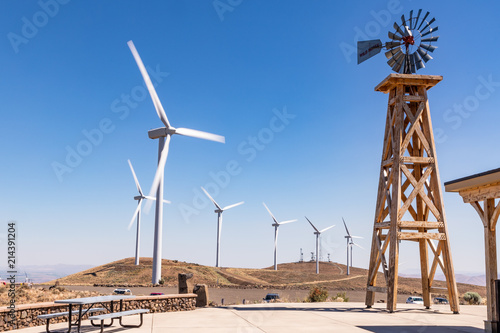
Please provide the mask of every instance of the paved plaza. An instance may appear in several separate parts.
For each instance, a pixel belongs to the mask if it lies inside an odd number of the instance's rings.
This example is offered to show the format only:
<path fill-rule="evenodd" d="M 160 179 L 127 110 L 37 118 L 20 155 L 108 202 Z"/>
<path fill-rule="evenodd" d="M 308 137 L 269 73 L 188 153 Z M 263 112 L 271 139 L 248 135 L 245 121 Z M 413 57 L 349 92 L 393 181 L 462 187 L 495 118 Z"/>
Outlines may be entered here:
<path fill-rule="evenodd" d="M 378 333 L 403 332 L 433 333 L 462 332 L 478 333 L 483 331 L 486 314 L 486 306 L 461 306 L 460 314 L 454 314 L 450 311 L 448 306 L 436 305 L 427 311 L 421 305 L 405 304 L 398 304 L 398 311 L 389 314 L 385 309 L 385 304 L 377 304 L 371 309 L 366 309 L 363 303 L 334 303 L 287 303 L 238 305 L 216 308 L 201 308 L 193 311 L 149 314 L 144 316 L 144 325 L 140 328 L 121 328 L 117 322 L 111 327 L 105 328 L 105 332 L 116 332 L 129 331 L 133 333 L 158 332 L 236 332 L 240 333 L 267 332 L 271 333 L 284 332 L 374 332 Z M 45 325 L 14 331 L 22 333 L 40 333 L 45 332 Z M 67 324 L 62 323 L 51 325 L 51 332 L 67 332 Z M 84 321 L 82 325 L 82 332 L 99 332 L 99 328 L 91 326 L 89 321 Z M 124 318 L 124 323 L 138 324 L 138 316 Z M 71 331 L 76 333 L 76 327 Z"/>

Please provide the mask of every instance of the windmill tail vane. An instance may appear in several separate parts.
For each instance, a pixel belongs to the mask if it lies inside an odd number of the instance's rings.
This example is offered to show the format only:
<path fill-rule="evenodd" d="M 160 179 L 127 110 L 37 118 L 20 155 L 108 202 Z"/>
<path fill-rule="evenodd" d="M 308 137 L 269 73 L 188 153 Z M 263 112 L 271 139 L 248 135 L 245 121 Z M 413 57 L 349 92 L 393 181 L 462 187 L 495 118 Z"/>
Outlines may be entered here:
<path fill-rule="evenodd" d="M 384 47 L 386 50 L 385 55 L 388 60 L 387 63 L 396 73 L 411 74 L 416 73 L 416 71 L 425 67 L 424 63 L 432 59 L 429 53 L 434 51 L 437 47 L 431 44 L 438 41 L 439 36 L 432 36 L 432 33 L 438 30 L 437 26 L 433 28 L 431 26 L 435 21 L 435 17 L 429 21 L 426 20 L 430 13 L 428 11 L 420 21 L 422 10 L 420 9 L 414 18 L 412 9 L 407 20 L 403 14 L 401 17 L 401 25 L 394 21 L 395 32 L 388 31 L 388 37 L 392 40 L 384 43 L 379 39 L 357 42 L 358 65 L 359 64 L 379 53 Z"/>

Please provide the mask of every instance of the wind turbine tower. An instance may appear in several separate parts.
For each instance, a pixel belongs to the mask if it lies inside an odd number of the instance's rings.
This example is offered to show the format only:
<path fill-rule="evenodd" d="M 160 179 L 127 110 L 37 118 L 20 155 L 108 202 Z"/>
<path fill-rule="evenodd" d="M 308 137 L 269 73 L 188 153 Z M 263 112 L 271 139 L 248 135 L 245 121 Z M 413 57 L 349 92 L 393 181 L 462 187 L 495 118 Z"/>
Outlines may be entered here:
<path fill-rule="evenodd" d="M 238 203 L 221 208 L 217 203 L 203 187 L 201 187 L 202 190 L 213 203 L 216 207 L 217 208 L 213 211 L 218 214 L 218 219 L 217 217 L 218 222 L 217 227 L 217 236 L 216 257 L 216 267 L 219 267 L 220 259 L 220 240 L 221 236 L 222 218 L 222 214 L 224 211 L 229 209 L 240 205 L 244 203 L 243 201 Z"/>
<path fill-rule="evenodd" d="M 264 202 L 263 204 L 264 206 L 272 218 L 274 222 L 272 225 L 275 229 L 274 246 L 274 270 L 277 270 L 277 246 L 278 230 L 279 226 L 284 224 L 294 222 L 298 220 L 295 220 L 297 219 L 280 222 L 279 223 Z"/>
<path fill-rule="evenodd" d="M 352 245 L 355 245 L 362 249 L 364 249 L 359 245 L 355 243 L 354 244 L 353 238 L 361 239 L 364 237 L 356 236 L 351 236 L 344 219 L 342 218 L 347 234 L 345 237 L 347 242 L 347 249 L 346 247 L 347 253 L 347 261 L 346 265 L 347 269 L 347 275 L 351 274 L 350 273 L 350 267 L 352 267 Z"/>
<path fill-rule="evenodd" d="M 156 191 L 155 226 L 154 237 L 153 256 L 152 279 L 152 283 L 157 285 L 161 277 L 162 230 L 163 220 L 163 198 L 164 176 L 164 170 L 168 154 L 171 136 L 175 134 L 219 142 L 225 143 L 225 137 L 205 132 L 184 128 L 176 128 L 170 125 L 169 121 L 151 80 L 143 63 L 132 41 L 128 41 L 128 45 L 138 66 L 151 97 L 158 116 L 164 125 L 164 127 L 153 129 L 147 132 L 150 139 L 159 139 L 158 158 L 158 164 L 154 179 L 148 196 L 153 196 Z M 150 200 L 146 205 L 146 211 L 151 207 Z"/>
<path fill-rule="evenodd" d="M 316 234 L 316 274 L 319 274 L 319 238 L 321 234 L 322 233 L 334 227 L 335 225 L 330 226 L 319 231 L 307 217 L 305 217 L 307 221 L 308 221 L 315 231 L 314 232 L 315 236 Z"/>

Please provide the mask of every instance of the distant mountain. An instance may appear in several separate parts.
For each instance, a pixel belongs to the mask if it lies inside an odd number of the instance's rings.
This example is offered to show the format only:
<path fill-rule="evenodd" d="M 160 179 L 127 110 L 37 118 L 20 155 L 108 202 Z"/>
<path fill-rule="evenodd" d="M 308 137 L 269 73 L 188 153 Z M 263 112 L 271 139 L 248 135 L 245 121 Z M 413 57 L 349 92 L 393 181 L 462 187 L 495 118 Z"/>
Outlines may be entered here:
<path fill-rule="evenodd" d="M 25 282 L 26 275 L 33 283 L 41 283 L 50 281 L 54 280 L 89 269 L 95 266 L 90 265 L 77 265 L 59 264 L 54 265 L 29 265 L 21 266 L 17 268 L 18 273 L 16 277 L 16 282 Z M 6 280 L 7 276 L 5 275 L 0 275 L 0 279 Z M 2 272 L 8 271 L 4 266 Z"/>
<path fill-rule="evenodd" d="M 483 275 L 475 275 L 459 274 L 455 274 L 456 282 L 459 283 L 474 285 L 481 286 L 486 286 L 486 277 L 483 273 Z M 410 273 L 412 274 L 398 274 L 403 277 L 414 278 L 420 278 L 420 274 L 414 273 Z M 445 278 L 443 274 L 436 274 L 435 280 L 441 281 L 445 281 Z"/>

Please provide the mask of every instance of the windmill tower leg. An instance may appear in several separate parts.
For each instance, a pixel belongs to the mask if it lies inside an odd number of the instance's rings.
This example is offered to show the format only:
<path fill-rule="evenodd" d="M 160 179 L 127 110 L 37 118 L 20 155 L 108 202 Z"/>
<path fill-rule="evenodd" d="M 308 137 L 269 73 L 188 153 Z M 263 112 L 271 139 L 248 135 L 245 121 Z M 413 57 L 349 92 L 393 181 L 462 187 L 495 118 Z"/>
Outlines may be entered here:
<path fill-rule="evenodd" d="M 139 259 L 140 253 L 139 255 L 140 243 L 140 222 L 141 212 L 140 209 L 137 215 L 137 223 L 136 240 L 135 259 L 135 265 L 139 265 Z M 138 204 L 139 205 L 141 205 L 141 201 L 139 199 Z"/>
<path fill-rule="evenodd" d="M 369 308 L 374 304 L 375 292 L 387 292 L 387 308 L 391 313 L 396 309 L 398 278 L 399 242 L 405 240 L 418 242 L 419 248 L 423 299 L 425 308 L 431 307 L 431 292 L 448 293 L 451 309 L 455 314 L 459 312 L 458 297 L 452 261 L 434 140 L 427 93 L 428 90 L 442 80 L 442 76 L 391 74 L 374 89 L 389 94 L 389 98 L 378 191 L 367 285 L 366 304 Z M 433 288 L 434 276 L 439 265 L 446 279 L 447 288 Z M 382 266 L 386 287 L 377 287 L 377 271 Z M 386 260 L 387 251 L 390 257 Z"/>

